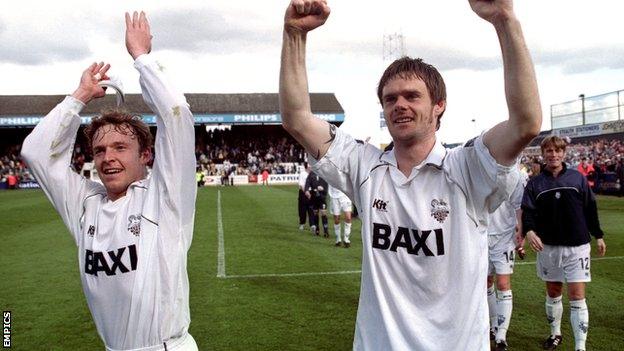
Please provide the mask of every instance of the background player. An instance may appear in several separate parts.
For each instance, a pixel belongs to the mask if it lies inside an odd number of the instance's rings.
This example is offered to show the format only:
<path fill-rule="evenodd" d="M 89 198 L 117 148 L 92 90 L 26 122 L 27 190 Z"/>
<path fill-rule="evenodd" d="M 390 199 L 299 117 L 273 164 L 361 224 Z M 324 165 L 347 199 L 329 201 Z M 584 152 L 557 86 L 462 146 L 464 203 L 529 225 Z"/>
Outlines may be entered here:
<path fill-rule="evenodd" d="M 352 221 L 352 202 L 346 195 L 330 185 L 328 187 L 328 192 L 330 199 L 331 213 L 333 214 L 334 222 L 334 228 L 336 239 L 335 246 L 340 246 L 344 240 L 344 248 L 350 248 L 350 237 Z M 341 236 L 341 212 L 344 212 L 344 231 Z"/>
<path fill-rule="evenodd" d="M 514 267 L 516 242 L 521 232 L 521 203 L 527 176 L 521 173 L 515 188 L 509 199 L 504 201 L 498 209 L 489 216 L 488 230 L 488 252 L 489 262 L 487 284 L 488 307 L 490 316 L 491 339 L 495 342 L 494 350 L 498 351 L 507 350 L 506 334 L 509 327 L 513 304 L 513 297 L 511 289 L 511 276 Z M 493 283 L 496 279 L 496 289 Z"/>
<path fill-rule="evenodd" d="M 320 212 L 322 219 L 324 237 L 329 237 L 327 210 L 326 200 L 328 183 L 314 172 L 312 170 L 307 177 L 305 188 L 306 190 L 305 194 L 309 201 L 309 204 L 312 210 L 312 215 L 310 222 L 311 229 L 314 234 L 318 236 L 319 234 L 318 216 Z"/>
<path fill-rule="evenodd" d="M 589 319 L 589 315 L 585 297 L 585 284 L 591 281 L 590 268 L 590 233 L 595 237 L 599 256 L 604 256 L 606 249 L 602 231 L 599 224 L 596 201 L 586 178 L 576 170 L 568 168 L 564 161 L 567 143 L 558 136 L 550 136 L 543 139 L 541 149 L 545 166 L 539 175 L 529 180 L 524 193 L 522 205 L 523 215 L 523 230 L 530 245 L 537 253 L 537 274 L 546 284 L 546 312 L 552 333 L 543 344 L 544 349 L 553 350 L 561 343 L 562 338 L 560 326 L 563 309 L 562 300 L 563 282 L 567 284 L 568 297 L 570 301 L 570 317 L 575 339 L 575 350 L 585 350 Z"/>
<path fill-rule="evenodd" d="M 309 174 L 309 166 L 306 161 L 301 168 L 298 177 L 298 184 L 299 188 L 298 197 L 298 204 L 299 226 L 299 230 L 304 230 L 306 222 L 306 216 L 311 222 L 312 218 L 312 210 L 310 206 L 309 201 L 305 193 L 306 191 L 306 184 L 307 178 Z"/>
<path fill-rule="evenodd" d="M 151 158 L 151 136 L 148 126 L 139 119 L 124 112 L 114 111 L 95 118 L 85 131 L 93 151 L 95 165 L 103 184 L 95 183 L 71 171 L 70 164 L 76 134 L 81 122 L 79 113 L 91 100 L 106 95 L 97 82 L 105 79 L 110 65 L 94 64 L 83 72 L 78 89 L 50 112 L 24 141 L 22 155 L 68 228 L 78 246 L 80 275 L 87 302 L 99 334 L 108 350 L 197 350 L 196 343 L 188 331 L 190 321 L 188 276 L 186 268 L 187 252 L 192 240 L 196 191 L 193 117 L 184 96 L 173 89 L 163 73 L 164 69 L 149 53 L 151 49 L 150 27 L 145 14 L 134 12 L 132 18 L 126 12 L 126 46 L 139 73 L 143 98 L 156 115 L 158 132 L 155 143 L 155 156 L 151 176 L 147 178 L 147 165 Z"/>
<path fill-rule="evenodd" d="M 503 56 L 505 85 L 509 119 L 486 132 L 469 146 L 446 150 L 435 137 L 446 105 L 445 83 L 436 69 L 418 59 L 402 58 L 392 63 L 383 74 L 378 86 L 378 95 L 395 148 L 386 152 L 354 139 L 323 120 L 314 117 L 311 111 L 305 62 L 305 51 L 308 32 L 324 24 L 331 12 L 325 0 L 293 0 L 285 12 L 280 78 L 280 109 L 284 127 L 309 152 L 312 169 L 354 201 L 359 210 L 362 223 L 363 257 L 360 297 L 353 349 L 360 350 L 489 350 L 486 285 L 475 283 L 485 281 L 487 274 L 487 214 L 499 206 L 515 186 L 518 173 L 514 164 L 522 149 L 540 132 L 541 110 L 533 66 L 510 0 L 469 0 L 472 10 L 493 25 L 498 35 Z M 439 14 L 442 27 L 444 14 Z"/>

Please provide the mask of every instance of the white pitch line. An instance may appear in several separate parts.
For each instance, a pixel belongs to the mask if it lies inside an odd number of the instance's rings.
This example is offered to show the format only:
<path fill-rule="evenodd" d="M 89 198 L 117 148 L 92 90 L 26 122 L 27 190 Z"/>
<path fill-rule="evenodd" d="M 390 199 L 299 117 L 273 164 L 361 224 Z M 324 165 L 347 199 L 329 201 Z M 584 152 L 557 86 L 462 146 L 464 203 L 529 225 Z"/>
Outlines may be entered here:
<path fill-rule="evenodd" d="M 322 272 L 314 272 L 292 273 L 259 274 L 243 275 L 231 275 L 225 278 L 255 278 L 278 277 L 289 277 L 308 276 L 331 275 L 354 274 L 359 274 L 362 272 L 359 270 L 355 270 L 353 271 L 344 271 Z"/>
<path fill-rule="evenodd" d="M 344 271 L 322 272 L 314 272 L 292 273 L 259 274 L 239 275 L 235 275 L 223 276 L 220 278 L 235 279 L 258 278 L 281 277 L 289 277 L 312 276 L 337 275 L 352 274 L 360 274 L 362 270 L 353 270 L 351 271 Z M 624 259 L 624 256 L 615 256 L 611 257 L 603 257 L 593 258 L 592 261 L 607 260 L 615 260 Z M 514 265 L 531 265 L 536 263 L 534 260 L 529 262 L 518 262 Z"/>
<path fill-rule="evenodd" d="M 217 278 L 226 278 L 225 267 L 225 262 L 224 239 L 224 234 L 222 218 L 221 201 L 221 195 L 220 190 L 218 190 L 217 201 L 217 212 L 218 246 L 218 267 Z"/>

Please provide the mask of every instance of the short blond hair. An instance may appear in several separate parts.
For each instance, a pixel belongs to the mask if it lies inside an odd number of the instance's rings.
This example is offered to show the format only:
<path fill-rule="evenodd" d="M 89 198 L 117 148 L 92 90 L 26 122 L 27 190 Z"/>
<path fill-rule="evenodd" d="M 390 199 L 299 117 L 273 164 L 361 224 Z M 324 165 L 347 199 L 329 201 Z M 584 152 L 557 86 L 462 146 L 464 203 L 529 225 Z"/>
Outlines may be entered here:
<path fill-rule="evenodd" d="M 568 144 L 564 139 L 560 137 L 555 135 L 551 135 L 543 139 L 540 145 L 541 151 L 543 152 L 547 147 L 551 147 L 551 146 L 558 150 L 562 150 L 565 151 Z"/>

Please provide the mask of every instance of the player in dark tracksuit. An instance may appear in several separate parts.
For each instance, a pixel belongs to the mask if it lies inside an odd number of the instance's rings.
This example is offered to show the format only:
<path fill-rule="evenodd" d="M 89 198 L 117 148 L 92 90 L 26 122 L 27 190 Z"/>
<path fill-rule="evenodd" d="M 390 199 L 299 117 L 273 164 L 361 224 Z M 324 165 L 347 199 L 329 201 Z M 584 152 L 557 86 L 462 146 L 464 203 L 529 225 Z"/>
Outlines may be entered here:
<path fill-rule="evenodd" d="M 306 181 L 305 190 L 306 188 L 306 195 L 310 201 L 310 205 L 313 211 L 313 215 L 310 219 L 311 230 L 317 235 L 319 235 L 318 216 L 320 210 L 321 214 L 324 234 L 324 237 L 329 237 L 326 199 L 328 188 L 328 183 L 314 172 L 310 172 Z"/>
<path fill-rule="evenodd" d="M 607 249 L 599 223 L 596 202 L 587 180 L 581 173 L 573 169 L 568 169 L 563 161 L 567 144 L 564 140 L 556 136 L 549 136 L 542 141 L 541 148 L 545 166 L 539 175 L 530 179 L 525 189 L 522 205 L 523 232 L 532 248 L 537 252 L 537 274 L 547 284 L 546 311 L 552 334 L 544 342 L 543 349 L 554 350 L 561 342 L 562 289 L 564 281 L 567 287 L 571 313 L 570 318 L 575 339 L 575 350 L 585 350 L 589 319 L 589 315 L 585 298 L 585 284 L 591 280 L 590 271 L 590 233 L 595 237 L 598 254 L 602 257 Z"/>

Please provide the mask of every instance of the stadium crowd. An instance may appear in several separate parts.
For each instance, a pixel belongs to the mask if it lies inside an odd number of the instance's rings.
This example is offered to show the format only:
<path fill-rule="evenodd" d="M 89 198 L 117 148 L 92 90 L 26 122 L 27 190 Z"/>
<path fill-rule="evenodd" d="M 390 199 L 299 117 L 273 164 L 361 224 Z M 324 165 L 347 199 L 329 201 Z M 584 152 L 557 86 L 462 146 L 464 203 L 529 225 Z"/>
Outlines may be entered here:
<path fill-rule="evenodd" d="M 238 175 L 259 176 L 265 169 L 270 174 L 297 174 L 297 165 L 305 161 L 304 149 L 282 130 L 281 126 L 264 126 L 261 130 L 257 128 L 239 128 L 235 126 L 230 129 L 196 130 L 196 155 L 198 171 L 205 176 L 219 176 L 227 178 L 231 174 Z M 33 179 L 20 156 L 21 144 L 12 144 L 1 149 L 0 158 L 0 183 L 7 187 L 16 187 L 19 182 Z M 78 138 L 72 158 L 72 166 L 77 172 L 81 171 L 86 163 L 92 161 L 92 155 L 84 138 Z"/>
<path fill-rule="evenodd" d="M 591 188 L 597 193 L 609 193 L 616 192 L 617 188 L 616 184 L 624 184 L 624 142 L 620 139 L 603 139 L 589 141 L 579 142 L 572 142 L 568 147 L 565 161 L 568 166 L 578 170 L 588 178 Z M 525 171 L 529 174 L 530 177 L 537 175 L 541 171 L 542 157 L 529 152 L 525 152 L 521 162 Z M 620 185 L 619 190 L 621 196 L 624 190 Z"/>
<path fill-rule="evenodd" d="M 304 162 L 305 154 L 303 148 L 283 132 L 281 129 L 268 128 L 266 133 L 259 135 L 256 129 L 215 129 L 197 135 L 196 150 L 196 157 L 199 169 L 207 176 L 228 175 L 233 172 L 237 175 L 258 175 L 265 169 L 271 174 L 294 174 L 297 170 L 295 164 Z"/>
<path fill-rule="evenodd" d="M 261 135 L 256 128 L 235 128 L 231 129 L 216 129 L 208 131 L 198 131 L 196 137 L 196 155 L 198 170 L 205 176 L 253 175 L 258 176 L 265 170 L 270 174 L 297 174 L 297 166 L 307 160 L 303 148 L 277 126 L 264 126 Z M 586 142 L 572 142 L 569 147 L 565 162 L 571 167 L 578 169 L 587 176 L 597 193 L 609 192 L 610 187 L 617 183 L 624 184 L 624 142 L 619 139 L 600 139 Z M 0 185 L 4 188 L 16 187 L 19 182 L 33 180 L 31 175 L 19 154 L 21 145 L 15 144 L 3 147 L 0 156 Z M 80 171 L 86 162 L 90 162 L 92 158 L 84 140 L 79 140 L 74 150 L 72 165 L 75 170 Z M 540 174 L 542 160 L 540 156 L 526 151 L 521 161 L 525 171 L 531 176 Z"/>

